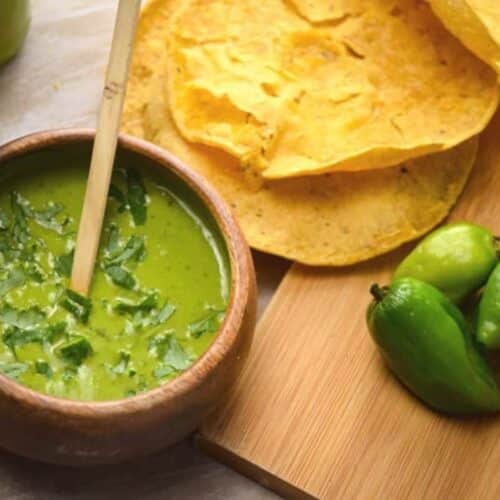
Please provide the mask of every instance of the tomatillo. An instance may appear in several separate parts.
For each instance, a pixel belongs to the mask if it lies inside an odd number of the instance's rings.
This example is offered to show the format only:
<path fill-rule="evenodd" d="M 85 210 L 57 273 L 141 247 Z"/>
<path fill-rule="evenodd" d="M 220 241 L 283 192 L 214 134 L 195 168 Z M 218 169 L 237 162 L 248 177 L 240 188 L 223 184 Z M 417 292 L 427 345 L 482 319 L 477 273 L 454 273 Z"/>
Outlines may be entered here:
<path fill-rule="evenodd" d="M 482 286 L 497 263 L 498 243 L 490 231 L 483 227 L 473 224 L 463 222 L 446 225 L 433 232 L 420 242 L 415 248 L 401 263 L 395 271 L 393 279 L 412 277 L 428 283 L 436 287 L 455 303 L 459 303 L 470 294 Z"/>
<path fill-rule="evenodd" d="M 375 299 L 369 308 L 367 319 L 370 333 L 390 368 L 405 386 L 432 408 L 451 414 L 470 414 L 494 412 L 500 410 L 500 395 L 492 371 L 477 349 L 462 314 L 456 306 L 435 287 L 413 278 L 403 278 L 394 281 L 389 287 L 383 289 L 374 284 L 370 290 Z"/>

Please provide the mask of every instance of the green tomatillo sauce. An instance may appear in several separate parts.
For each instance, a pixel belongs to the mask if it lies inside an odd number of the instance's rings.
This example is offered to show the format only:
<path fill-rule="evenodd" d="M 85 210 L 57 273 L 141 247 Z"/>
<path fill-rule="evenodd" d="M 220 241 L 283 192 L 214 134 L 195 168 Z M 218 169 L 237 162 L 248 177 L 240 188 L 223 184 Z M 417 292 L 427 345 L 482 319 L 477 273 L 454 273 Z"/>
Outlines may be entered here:
<path fill-rule="evenodd" d="M 90 298 L 82 297 L 68 290 L 72 259 L 87 173 L 83 160 L 60 167 L 31 169 L 23 167 L 2 179 L 0 190 L 0 372 L 35 390 L 53 396 L 78 400 L 111 400 L 131 396 L 164 383 L 179 375 L 207 350 L 223 318 L 229 294 L 229 269 L 226 249 L 214 221 L 185 195 L 181 196 L 161 178 L 150 172 L 131 168 L 115 171 Z"/>

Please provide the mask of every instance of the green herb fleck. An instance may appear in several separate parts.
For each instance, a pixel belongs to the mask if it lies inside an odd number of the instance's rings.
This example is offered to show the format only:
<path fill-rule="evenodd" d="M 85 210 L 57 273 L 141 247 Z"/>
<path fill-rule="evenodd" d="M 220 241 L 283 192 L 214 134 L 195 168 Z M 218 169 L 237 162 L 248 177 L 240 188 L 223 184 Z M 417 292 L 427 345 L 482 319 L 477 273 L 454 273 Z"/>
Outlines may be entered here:
<path fill-rule="evenodd" d="M 114 284 L 118 286 L 122 287 L 126 289 L 132 289 L 136 286 L 136 281 L 132 274 L 128 271 L 119 266 L 107 266 L 104 270 Z"/>
<path fill-rule="evenodd" d="M 23 198 L 20 194 L 13 190 L 10 195 L 10 200 L 11 208 L 14 218 L 12 229 L 12 236 L 21 243 L 26 242 L 29 236 L 27 222 L 27 217 L 31 217 L 32 214 L 29 202 Z"/>
<path fill-rule="evenodd" d="M 168 365 L 161 365 L 160 367 L 156 368 L 153 372 L 154 377 L 157 379 L 161 379 L 171 375 L 177 371 L 172 367 Z"/>
<path fill-rule="evenodd" d="M 77 370 L 76 367 L 68 366 L 63 370 L 62 375 L 62 380 L 66 383 L 67 383 L 74 379 L 75 375 L 77 374 Z"/>
<path fill-rule="evenodd" d="M 88 340 L 82 336 L 74 336 L 70 341 L 64 344 L 57 349 L 58 356 L 75 366 L 81 365 L 83 361 L 93 353 L 92 347 Z"/>
<path fill-rule="evenodd" d="M 192 356 L 188 354 L 178 342 L 172 330 L 166 333 L 157 335 L 151 338 L 150 338 L 148 347 L 150 351 L 154 353 L 158 358 L 162 360 L 162 366 L 166 365 L 177 371 L 181 371 L 184 370 L 190 366 L 193 360 Z"/>
<path fill-rule="evenodd" d="M 148 346 L 148 350 L 159 358 L 163 358 L 165 354 L 168 349 L 169 344 L 169 340 L 172 335 L 174 335 L 174 329 L 170 329 L 163 333 L 154 335 L 149 338 Z"/>
<path fill-rule="evenodd" d="M 112 183 L 110 186 L 108 195 L 110 199 L 114 199 L 118 204 L 118 212 L 121 213 L 125 211 L 127 204 L 126 198 L 124 194 L 121 190 L 116 184 Z"/>
<path fill-rule="evenodd" d="M 26 276 L 23 270 L 19 269 L 14 269 L 8 273 L 7 277 L 0 282 L 0 296 L 4 295 L 13 289 L 23 285 L 26 280 Z"/>
<path fill-rule="evenodd" d="M 87 324 L 92 307 L 91 300 L 73 291 L 74 290 L 67 289 L 65 293 L 65 297 L 60 302 L 61 306 L 76 317 L 79 321 Z"/>
<path fill-rule="evenodd" d="M 118 227 L 112 223 L 109 228 L 109 234 L 107 244 L 105 249 L 107 253 L 107 258 L 110 259 L 114 257 L 121 250 L 120 241 L 120 236 Z"/>
<path fill-rule="evenodd" d="M 165 322 L 175 313 L 176 309 L 176 307 L 172 304 L 169 303 L 165 304 L 163 308 L 159 311 L 156 319 L 158 324 L 164 323 Z"/>
<path fill-rule="evenodd" d="M 123 374 L 127 372 L 128 367 L 130 360 L 130 353 L 124 351 L 120 351 L 119 357 L 119 361 L 117 363 L 112 369 L 113 372 L 117 374 Z"/>
<path fill-rule="evenodd" d="M 115 302 L 113 306 L 113 310 L 121 314 L 134 314 L 141 311 L 144 312 L 148 312 L 155 308 L 157 305 L 158 298 L 156 293 L 154 293 L 149 295 L 137 303 L 132 302 L 124 299 L 118 298 Z"/>
<path fill-rule="evenodd" d="M 16 326 L 12 326 L 7 328 L 2 336 L 3 341 L 13 352 L 17 348 L 30 343 L 43 343 L 47 338 L 48 331 L 45 327 L 24 328 L 20 328 Z"/>
<path fill-rule="evenodd" d="M 57 221 L 56 216 L 63 210 L 63 206 L 57 203 L 50 203 L 46 209 L 42 211 L 31 210 L 31 214 L 35 222 L 42 227 L 53 231 L 59 234 L 63 234 L 65 225 Z"/>
<path fill-rule="evenodd" d="M 14 326 L 22 329 L 33 328 L 41 324 L 45 320 L 46 316 L 38 307 L 34 307 L 23 310 L 18 310 L 7 304 L 0 310 L 0 321 L 4 324 L 10 326 Z"/>
<path fill-rule="evenodd" d="M 45 272 L 43 270 L 40 265 L 35 262 L 25 262 L 23 267 L 26 274 L 28 276 L 34 281 L 38 283 L 43 283 L 47 277 Z"/>
<path fill-rule="evenodd" d="M 11 208 L 14 214 L 15 218 L 24 218 L 31 217 L 33 214 L 29 201 L 24 198 L 19 192 L 13 191 L 10 196 Z"/>
<path fill-rule="evenodd" d="M 191 323 L 188 327 L 188 334 L 194 338 L 198 338 L 202 335 L 206 333 L 210 333 L 214 332 L 218 330 L 220 325 L 223 318 L 224 310 L 212 309 L 208 314 L 208 315 L 201 319 Z"/>
<path fill-rule="evenodd" d="M 10 226 L 10 219 L 8 215 L 4 210 L 0 209 L 0 230 L 5 231 L 3 230 L 7 230 Z"/>
<path fill-rule="evenodd" d="M 127 172 L 127 184 L 128 188 L 127 197 L 128 203 L 135 225 L 142 225 L 146 222 L 147 214 L 147 205 L 146 192 L 141 178 L 137 172 L 133 169 L 129 169 Z"/>
<path fill-rule="evenodd" d="M 143 258 L 145 250 L 144 238 L 135 235 L 130 237 L 125 246 L 123 250 L 119 253 L 115 251 L 113 257 L 107 260 L 108 265 L 118 265 L 126 262 L 131 259 L 135 259 L 137 262 Z"/>
<path fill-rule="evenodd" d="M 29 369 L 28 365 L 24 363 L 12 363 L 0 362 L 0 372 L 9 377 L 16 380 L 24 373 Z"/>
<path fill-rule="evenodd" d="M 182 347 L 176 340 L 175 336 L 171 335 L 169 338 L 169 347 L 167 352 L 163 360 L 164 364 L 168 365 L 178 371 L 185 370 L 191 365 L 192 361 L 192 357 L 186 353 L 186 352 Z"/>
<path fill-rule="evenodd" d="M 67 327 L 67 323 L 64 321 L 60 321 L 60 322 L 47 326 L 47 333 L 46 337 L 49 342 L 53 343 L 61 337 L 66 331 Z"/>
<path fill-rule="evenodd" d="M 53 371 L 51 367 L 48 362 L 41 360 L 37 360 L 35 363 L 35 370 L 38 374 L 46 376 L 47 378 L 51 378 L 53 374 Z"/>
<path fill-rule="evenodd" d="M 72 251 L 66 255 L 62 255 L 55 258 L 54 268 L 57 273 L 61 276 L 70 277 L 72 269 L 74 256 L 74 251 Z"/>

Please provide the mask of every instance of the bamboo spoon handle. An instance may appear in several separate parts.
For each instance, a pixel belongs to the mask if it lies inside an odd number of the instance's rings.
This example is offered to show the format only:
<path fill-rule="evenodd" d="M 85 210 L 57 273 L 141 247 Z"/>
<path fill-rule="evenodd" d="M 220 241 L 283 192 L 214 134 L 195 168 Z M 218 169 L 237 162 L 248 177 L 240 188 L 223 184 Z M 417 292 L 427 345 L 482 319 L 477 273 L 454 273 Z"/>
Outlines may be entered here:
<path fill-rule="evenodd" d="M 90 169 L 77 239 L 71 278 L 71 288 L 80 294 L 87 295 L 91 284 L 94 267 L 98 249 L 117 144 L 120 120 L 122 111 L 132 47 L 141 1 L 137 0 L 120 0 L 118 8 L 102 99 L 100 107 L 95 140 L 92 155 Z"/>

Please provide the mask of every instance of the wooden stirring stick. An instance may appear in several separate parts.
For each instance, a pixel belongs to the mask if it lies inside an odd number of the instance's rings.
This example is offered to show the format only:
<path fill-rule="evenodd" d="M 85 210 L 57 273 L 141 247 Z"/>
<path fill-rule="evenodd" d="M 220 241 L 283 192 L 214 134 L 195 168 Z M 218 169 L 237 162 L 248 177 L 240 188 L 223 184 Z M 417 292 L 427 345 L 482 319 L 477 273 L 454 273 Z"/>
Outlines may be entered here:
<path fill-rule="evenodd" d="M 134 35 L 141 4 L 141 0 L 120 0 L 119 4 L 107 71 L 104 90 L 99 113 L 97 128 L 83 208 L 77 239 L 71 278 L 71 289 L 83 295 L 87 295 L 90 287 L 101 234 L 117 144 L 120 120 L 122 111 Z"/>

